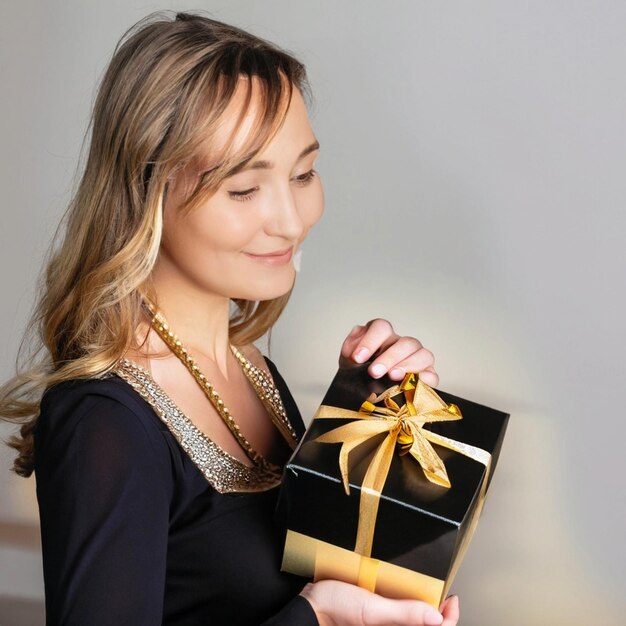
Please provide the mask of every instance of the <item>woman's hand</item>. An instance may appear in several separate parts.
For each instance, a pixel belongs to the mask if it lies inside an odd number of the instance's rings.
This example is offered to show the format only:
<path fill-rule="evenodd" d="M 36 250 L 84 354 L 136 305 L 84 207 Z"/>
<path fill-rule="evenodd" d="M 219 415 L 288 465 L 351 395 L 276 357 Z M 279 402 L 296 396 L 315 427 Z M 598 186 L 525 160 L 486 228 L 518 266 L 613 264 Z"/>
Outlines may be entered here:
<path fill-rule="evenodd" d="M 334 580 L 324 580 L 314 583 L 308 583 L 299 594 L 309 601 L 315 612 L 321 626 L 456 626 L 459 618 L 459 605 L 457 596 L 451 596 L 442 603 L 439 612 L 427 603 L 415 600 L 403 600 L 389 599 L 351 584 Z"/>
<path fill-rule="evenodd" d="M 348 367 L 356 363 L 362 363 L 378 352 L 376 357 L 367 370 L 373 378 L 379 378 L 387 373 L 392 380 L 401 381 L 407 372 L 418 372 L 421 380 L 431 387 L 436 387 L 439 382 L 439 377 L 434 368 L 434 355 L 422 345 L 420 341 L 414 337 L 397 335 L 388 321 L 380 318 L 367 322 L 364 326 L 356 325 L 343 342 L 339 362 L 339 367 Z"/>

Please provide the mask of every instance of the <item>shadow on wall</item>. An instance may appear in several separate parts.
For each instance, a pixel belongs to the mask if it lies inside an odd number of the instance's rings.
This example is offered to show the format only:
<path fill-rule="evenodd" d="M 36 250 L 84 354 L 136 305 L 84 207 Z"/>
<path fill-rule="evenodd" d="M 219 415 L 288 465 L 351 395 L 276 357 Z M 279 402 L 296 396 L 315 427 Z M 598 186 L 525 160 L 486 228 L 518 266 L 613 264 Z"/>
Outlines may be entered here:
<path fill-rule="evenodd" d="M 0 595 L 0 626 L 43 626 L 45 622 L 45 608 L 43 599 L 23 598 L 5 595 Z M 41 549 L 39 526 L 1 522 L 0 527 L 0 546 L 6 546 L 35 552 Z"/>

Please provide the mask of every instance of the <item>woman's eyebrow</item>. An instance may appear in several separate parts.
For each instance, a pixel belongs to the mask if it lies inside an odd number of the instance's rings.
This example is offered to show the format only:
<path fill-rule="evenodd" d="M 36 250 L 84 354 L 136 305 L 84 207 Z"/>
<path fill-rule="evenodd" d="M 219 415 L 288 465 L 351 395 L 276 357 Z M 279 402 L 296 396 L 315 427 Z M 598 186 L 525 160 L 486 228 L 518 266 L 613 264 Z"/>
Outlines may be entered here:
<path fill-rule="evenodd" d="M 274 167 L 274 163 L 270 161 L 264 160 L 259 160 L 251 163 L 242 168 L 240 171 L 243 171 L 251 169 L 271 169 Z M 320 148 L 319 142 L 317 140 L 305 148 L 303 150 L 297 158 L 297 162 L 301 160 L 306 156 L 312 152 Z"/>

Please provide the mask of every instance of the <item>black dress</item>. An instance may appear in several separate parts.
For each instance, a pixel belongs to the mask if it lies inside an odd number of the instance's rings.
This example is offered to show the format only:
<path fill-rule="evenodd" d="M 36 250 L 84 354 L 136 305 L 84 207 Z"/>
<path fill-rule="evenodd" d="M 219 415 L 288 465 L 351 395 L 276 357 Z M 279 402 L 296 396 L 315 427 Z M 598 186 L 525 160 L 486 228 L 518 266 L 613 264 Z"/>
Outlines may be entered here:
<path fill-rule="evenodd" d="M 214 485 L 236 484 L 243 466 L 191 427 L 190 423 L 144 369 L 145 376 L 133 386 L 117 372 L 103 378 L 66 381 L 48 389 L 43 397 L 35 437 L 35 471 L 41 526 L 47 626 L 85 626 L 228 625 L 319 626 L 310 602 L 298 595 L 307 580 L 279 571 L 282 551 L 282 532 L 274 518 L 278 485 L 259 491 L 219 491 Z M 304 431 L 304 424 L 288 387 L 271 360 L 265 358 L 288 417 L 300 439 Z"/>

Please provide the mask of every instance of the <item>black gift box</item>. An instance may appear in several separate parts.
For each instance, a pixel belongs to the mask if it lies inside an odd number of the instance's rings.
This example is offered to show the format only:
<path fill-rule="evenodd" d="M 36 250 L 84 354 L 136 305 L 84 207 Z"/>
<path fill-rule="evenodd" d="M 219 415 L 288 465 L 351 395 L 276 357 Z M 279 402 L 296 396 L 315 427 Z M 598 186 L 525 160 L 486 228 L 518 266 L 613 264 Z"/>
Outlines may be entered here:
<path fill-rule="evenodd" d="M 317 417 L 313 420 L 285 468 L 277 510 L 278 517 L 286 530 L 282 570 L 316 579 L 333 578 L 360 585 L 387 597 L 423 599 L 437 607 L 449 588 L 476 525 L 501 447 L 509 415 L 440 390 L 435 391 L 442 400 L 459 408 L 462 416 L 461 420 L 427 423 L 424 429 L 489 453 L 492 457 L 487 465 L 458 452 L 436 444 L 432 446 L 444 463 L 451 485 L 449 489 L 429 481 L 416 460 L 409 454 L 401 456 L 395 452 L 380 497 L 370 556 L 354 553 L 363 478 L 377 446 L 386 435 L 377 435 L 352 451 L 349 458 L 350 495 L 345 492 L 338 460 L 341 444 L 314 442 L 315 438 L 353 420 L 349 418 L 333 419 Z M 372 393 L 379 394 L 398 383 L 385 376 L 374 380 L 367 371 L 370 362 L 355 367 L 339 369 L 322 401 L 322 405 L 358 411 L 363 401 Z M 403 401 L 401 395 L 393 398 L 400 405 Z"/>

